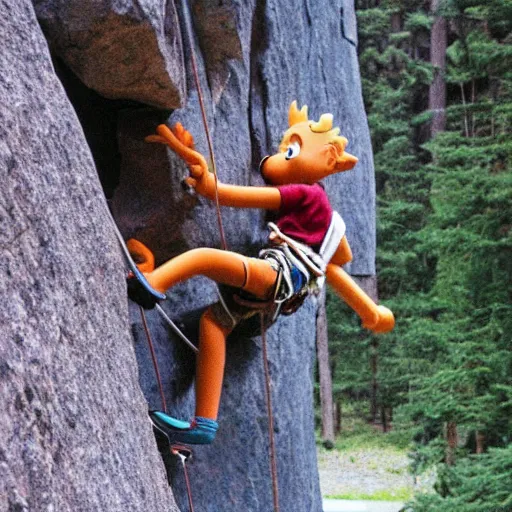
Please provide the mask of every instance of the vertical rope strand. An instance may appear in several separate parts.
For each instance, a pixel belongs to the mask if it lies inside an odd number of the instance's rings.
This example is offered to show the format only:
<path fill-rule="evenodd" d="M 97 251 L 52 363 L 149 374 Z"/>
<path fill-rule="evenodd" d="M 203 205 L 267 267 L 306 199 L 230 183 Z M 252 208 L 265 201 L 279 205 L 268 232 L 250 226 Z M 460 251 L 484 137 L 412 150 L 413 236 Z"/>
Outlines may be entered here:
<path fill-rule="evenodd" d="M 197 63 L 194 47 L 194 41 L 192 35 L 192 23 L 190 15 L 189 6 L 186 0 L 183 0 L 184 21 L 190 53 L 192 69 L 199 100 L 201 113 L 209 150 L 210 159 L 212 164 L 212 168 L 215 180 L 215 199 L 217 219 L 218 223 L 221 241 L 222 249 L 227 251 L 227 245 L 221 216 L 218 189 L 218 178 L 213 145 L 208 124 L 202 90 L 199 78 Z"/>
<path fill-rule="evenodd" d="M 167 414 L 167 407 L 161 379 L 153 343 L 147 323 L 144 309 L 140 306 L 140 311 L 144 328 L 148 342 L 155 371 L 159 390 L 162 404 L 163 412 Z M 180 451 L 179 447 L 173 447 L 171 444 L 170 451 L 173 454 L 178 455 L 181 460 L 183 467 L 190 512 L 194 512 L 194 509 L 190 481 L 186 464 L 186 458 Z"/>
<path fill-rule="evenodd" d="M 193 500 L 192 499 L 191 487 L 188 473 L 188 469 L 186 464 L 186 460 L 183 456 L 182 458 L 181 456 L 184 473 L 188 499 L 190 512 L 194 512 Z"/>
<path fill-rule="evenodd" d="M 266 337 L 265 314 L 262 310 L 260 314 L 261 329 L 262 351 L 263 363 L 265 375 L 265 390 L 268 420 L 269 440 L 269 455 L 272 479 L 273 499 L 274 512 L 279 512 L 279 494 L 278 487 L 277 466 L 274 433 L 270 380 L 270 375 L 268 363 Z"/>
<path fill-rule="evenodd" d="M 139 306 L 144 329 L 146 334 L 156 376 L 160 395 L 162 404 L 162 409 L 164 413 L 167 413 L 167 406 L 164 393 L 160 374 L 153 343 L 147 323 L 145 313 L 143 307 Z"/>

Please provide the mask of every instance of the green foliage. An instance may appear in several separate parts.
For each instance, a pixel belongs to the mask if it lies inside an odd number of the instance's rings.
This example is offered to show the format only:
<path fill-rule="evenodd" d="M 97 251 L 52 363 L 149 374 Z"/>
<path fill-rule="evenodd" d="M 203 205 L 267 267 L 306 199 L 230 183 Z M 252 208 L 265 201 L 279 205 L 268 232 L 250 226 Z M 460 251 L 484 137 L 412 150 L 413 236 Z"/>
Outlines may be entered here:
<path fill-rule="evenodd" d="M 506 448 L 498 449 L 490 449 L 488 454 L 477 456 L 470 456 L 462 460 L 454 467 L 443 467 L 439 476 L 435 494 L 418 495 L 415 500 L 406 510 L 413 512 L 506 512 L 512 510 L 512 495 L 510 483 L 512 479 L 512 444 Z"/>
<path fill-rule="evenodd" d="M 432 24 L 432 17 L 428 15 L 422 11 L 417 11 L 410 13 L 406 14 L 404 26 L 405 30 L 414 33 L 421 31 L 430 31 Z"/>
<path fill-rule="evenodd" d="M 345 453 L 368 449 L 378 449 L 385 452 L 404 453 L 411 447 L 410 432 L 398 429 L 384 434 L 378 431 L 373 427 L 362 421 L 353 420 L 351 423 L 346 422 L 344 423 L 342 435 L 337 438 L 335 444 L 335 448 L 339 451 Z"/>
<path fill-rule="evenodd" d="M 510 284 L 512 280 L 512 176 L 509 169 L 512 155 L 512 3 L 508 0 L 443 0 L 437 14 L 449 18 L 450 31 L 446 74 L 448 98 L 446 130 L 429 141 L 427 128 L 431 117 L 426 100 L 433 74 L 425 48 L 433 18 L 425 12 L 425 2 L 395 0 L 380 2 L 358 2 L 360 57 L 363 88 L 374 149 L 378 199 L 378 245 L 377 264 L 380 300 L 393 309 L 398 321 L 393 332 L 378 338 L 360 331 L 358 320 L 334 298 L 329 296 L 328 313 L 334 384 L 338 396 L 369 399 L 371 376 L 369 359 L 378 342 L 378 404 L 381 409 L 394 408 L 393 425 L 407 429 L 416 443 L 412 467 L 416 473 L 435 465 L 438 471 L 437 494 L 421 496 L 411 505 L 411 510 L 467 511 L 512 510 L 511 494 L 506 495 L 506 482 L 511 482 L 512 390 L 512 307 Z M 444 465 L 447 447 L 445 432 L 447 422 L 456 424 L 460 435 L 454 467 Z M 488 453 L 475 455 L 475 435 L 481 435 Z M 392 16 L 396 32 L 389 30 Z"/>

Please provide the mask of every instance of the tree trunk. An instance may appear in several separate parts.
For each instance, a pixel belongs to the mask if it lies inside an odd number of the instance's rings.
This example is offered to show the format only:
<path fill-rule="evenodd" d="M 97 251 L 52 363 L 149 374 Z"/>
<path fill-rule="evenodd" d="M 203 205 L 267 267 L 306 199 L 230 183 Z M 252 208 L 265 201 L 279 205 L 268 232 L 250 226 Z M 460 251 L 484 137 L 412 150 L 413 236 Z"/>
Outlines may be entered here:
<path fill-rule="evenodd" d="M 388 430 L 388 426 L 386 412 L 386 408 L 383 406 L 381 406 L 381 417 L 382 429 L 385 434 Z"/>
<path fill-rule="evenodd" d="M 480 431 L 476 431 L 475 435 L 476 447 L 476 454 L 480 454 L 484 453 L 485 449 L 485 433 L 484 433 Z"/>
<path fill-rule="evenodd" d="M 440 16 L 435 16 L 431 34 L 431 46 L 430 44 L 431 56 L 430 61 L 434 69 L 434 77 L 429 90 L 429 109 L 433 115 L 431 126 L 431 138 L 440 131 L 444 131 L 446 124 L 446 87 L 444 75 L 446 66 L 447 28 L 447 20 Z M 435 15 L 441 0 L 431 0 L 431 11 Z"/>
<path fill-rule="evenodd" d="M 391 16 L 391 28 L 393 33 L 395 33 L 400 32 L 401 28 L 401 21 L 402 17 L 400 12 L 393 12 Z"/>
<path fill-rule="evenodd" d="M 378 371 L 378 342 L 375 337 L 373 338 L 371 346 L 370 362 L 372 379 L 371 386 L 371 395 L 370 414 L 372 423 L 375 424 L 377 420 L 378 406 L 377 402 L 378 398 L 378 381 L 377 377 Z"/>
<path fill-rule="evenodd" d="M 468 118 L 466 106 L 466 102 L 464 89 L 464 85 L 461 81 L 459 84 L 460 86 L 462 103 L 464 107 L 464 121 L 465 135 L 467 139 L 469 136 Z"/>
<path fill-rule="evenodd" d="M 334 443 L 334 423 L 332 391 L 332 380 L 329 359 L 328 343 L 327 322 L 325 302 L 325 287 L 319 297 L 319 303 L 316 322 L 316 330 L 317 352 L 320 387 L 320 398 L 322 422 L 321 435 L 324 443 Z"/>
<path fill-rule="evenodd" d="M 378 381 L 378 341 L 376 337 L 374 337 L 371 344 L 370 360 L 371 376 L 370 403 L 370 417 L 373 424 L 377 423 L 378 407 L 378 390 L 379 386 Z M 364 290 L 375 303 L 378 303 L 378 297 L 377 280 L 376 276 L 353 276 L 358 285 Z"/>
<path fill-rule="evenodd" d="M 342 425 L 342 404 L 341 400 L 338 399 L 335 404 L 335 434 L 338 435 L 341 433 Z"/>
<path fill-rule="evenodd" d="M 455 455 L 456 449 L 458 445 L 458 439 L 457 424 L 454 422 L 448 422 L 446 426 L 446 430 L 447 448 L 445 457 L 445 461 L 447 465 L 451 466 L 455 464 Z"/>
<path fill-rule="evenodd" d="M 474 104 L 476 100 L 475 80 L 473 79 L 471 82 L 471 103 Z M 476 130 L 475 123 L 475 115 L 473 111 L 472 110 L 471 117 L 471 136 L 475 138 L 475 128 Z"/>

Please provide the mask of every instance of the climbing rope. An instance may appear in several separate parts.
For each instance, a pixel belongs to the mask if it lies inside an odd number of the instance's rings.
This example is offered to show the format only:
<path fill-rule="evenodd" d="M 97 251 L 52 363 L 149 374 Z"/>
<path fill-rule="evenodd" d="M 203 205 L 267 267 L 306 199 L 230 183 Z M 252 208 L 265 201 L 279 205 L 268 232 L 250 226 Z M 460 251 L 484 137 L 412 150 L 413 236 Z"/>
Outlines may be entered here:
<path fill-rule="evenodd" d="M 151 354 L 159 390 L 162 404 L 162 409 L 164 413 L 167 413 L 167 407 L 157 360 L 152 340 L 149 329 L 147 325 L 144 309 L 140 306 L 140 310 L 144 328 Z M 191 488 L 186 461 L 190 457 L 192 452 L 187 448 L 170 444 L 170 452 L 174 455 L 180 458 L 183 467 L 190 512 L 194 512 Z M 183 455 L 185 451 L 189 455 Z"/>
<path fill-rule="evenodd" d="M 265 391 L 267 411 L 268 420 L 269 442 L 269 456 L 272 480 L 273 500 L 274 512 L 279 512 L 279 495 L 278 488 L 277 465 L 275 445 L 272 406 L 270 375 L 268 362 L 266 336 L 265 311 L 260 311 L 262 354 L 265 377 Z"/>
<path fill-rule="evenodd" d="M 192 25 L 186 0 L 183 1 L 184 21 L 187 35 L 191 58 L 192 70 L 198 94 L 203 123 L 206 135 L 213 172 L 215 179 L 215 199 L 217 218 L 222 248 L 227 251 L 227 245 L 221 217 L 218 189 L 218 178 L 213 147 L 207 120 L 206 112 L 197 66 L 192 35 Z M 270 377 L 268 367 L 266 344 L 266 329 L 264 317 L 264 312 L 260 312 L 261 324 L 261 333 L 263 352 L 265 376 L 269 435 L 269 454 L 271 465 L 273 496 L 274 512 L 279 512 L 276 454 L 274 441 L 273 420 L 271 401 L 270 384 Z M 223 301 L 219 291 L 219 295 L 228 314 L 232 317 L 231 313 Z"/>
<path fill-rule="evenodd" d="M 147 339 L 150 350 L 151 355 L 156 376 L 158 386 L 162 404 L 162 408 L 163 412 L 167 413 L 167 406 L 164 393 L 160 374 L 153 343 L 147 323 L 145 313 L 143 307 L 139 306 L 144 329 Z"/>
<path fill-rule="evenodd" d="M 111 209 L 107 209 L 112 222 L 113 228 L 126 261 L 130 269 L 134 272 L 137 270 L 136 264 L 133 260 L 122 235 L 119 230 L 110 210 Z M 198 349 L 183 333 L 173 321 L 168 316 L 160 305 L 156 303 L 155 307 L 159 313 L 166 322 L 180 339 L 184 341 L 193 351 L 197 353 Z"/>
<path fill-rule="evenodd" d="M 221 216 L 218 189 L 218 176 L 212 140 L 208 124 L 202 89 L 200 82 L 192 34 L 192 23 L 189 10 L 189 6 L 186 0 L 183 0 L 183 9 L 185 29 L 191 60 L 192 70 L 197 91 L 203 123 L 207 140 L 211 164 L 215 180 L 215 201 L 218 226 L 223 250 L 227 250 L 227 245 Z"/>
<path fill-rule="evenodd" d="M 218 188 L 218 176 L 212 140 L 208 124 L 203 95 L 199 77 L 192 33 L 192 25 L 188 6 L 186 0 L 183 0 L 183 10 L 185 27 L 191 59 L 192 70 L 197 91 L 203 123 L 207 140 L 212 170 L 215 178 L 215 199 L 216 213 L 222 249 L 227 251 L 227 246 L 220 208 Z M 269 439 L 269 455 L 272 479 L 273 499 L 274 512 L 279 512 L 279 503 L 276 456 L 271 396 L 270 377 L 267 353 L 266 336 L 265 313 L 260 311 L 261 329 L 262 351 L 265 377 L 265 389 L 267 408 Z M 148 327 L 144 310 L 140 307 L 141 316 L 151 354 L 161 398 L 163 411 L 167 413 L 167 407 L 154 347 Z M 187 458 L 178 447 L 169 448 L 174 455 L 179 456 L 183 466 L 190 512 L 194 511 L 190 482 L 186 464 Z M 161 307 L 157 303 L 156 308 L 159 313 L 173 330 L 194 352 L 199 351 L 172 321 Z M 127 261 L 130 267 L 136 266 L 109 210 L 115 232 Z M 227 308 L 228 313 L 232 316 Z"/>
<path fill-rule="evenodd" d="M 155 351 L 154 346 L 148 326 L 144 310 L 141 306 L 140 311 L 143 325 L 151 355 L 157 381 L 162 405 L 162 410 L 167 414 L 167 406 L 158 364 Z M 124 256 L 129 268 L 134 272 L 136 268 L 136 265 L 131 256 L 129 251 L 109 208 L 107 210 L 111 219 L 113 228 Z M 188 457 L 183 454 L 183 449 L 171 445 L 170 450 L 172 454 L 179 456 L 183 464 L 187 493 L 189 504 L 190 512 L 194 512 L 191 489 L 186 462 Z M 157 303 L 156 307 L 159 312 L 180 338 L 197 353 L 197 348 L 192 344 L 174 323 Z M 190 450 L 188 453 L 191 454 Z"/>
<path fill-rule="evenodd" d="M 178 448 L 173 449 L 171 446 L 171 450 L 173 454 L 178 456 L 181 460 L 184 473 L 186 486 L 190 512 L 194 512 L 194 509 L 192 497 L 190 481 L 188 473 L 188 469 L 186 464 L 187 458 Z"/>
<path fill-rule="evenodd" d="M 159 304 L 156 304 L 155 307 L 159 313 L 165 321 L 173 330 L 178 336 L 181 339 L 196 353 L 198 353 L 198 349 L 183 333 L 176 325 Z"/>

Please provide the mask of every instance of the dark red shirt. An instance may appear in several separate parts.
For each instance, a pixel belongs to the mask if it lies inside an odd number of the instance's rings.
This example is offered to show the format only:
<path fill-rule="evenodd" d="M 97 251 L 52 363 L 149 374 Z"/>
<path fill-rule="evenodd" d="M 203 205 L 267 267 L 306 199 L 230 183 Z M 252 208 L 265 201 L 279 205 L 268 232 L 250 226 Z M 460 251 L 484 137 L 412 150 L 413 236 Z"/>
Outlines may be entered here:
<path fill-rule="evenodd" d="M 332 209 L 326 193 L 322 186 L 318 184 L 309 185 L 303 184 L 291 184 L 277 187 L 281 195 L 281 206 L 276 223 L 279 229 L 286 235 L 315 249 L 320 246 L 329 227 L 332 217 Z"/>

